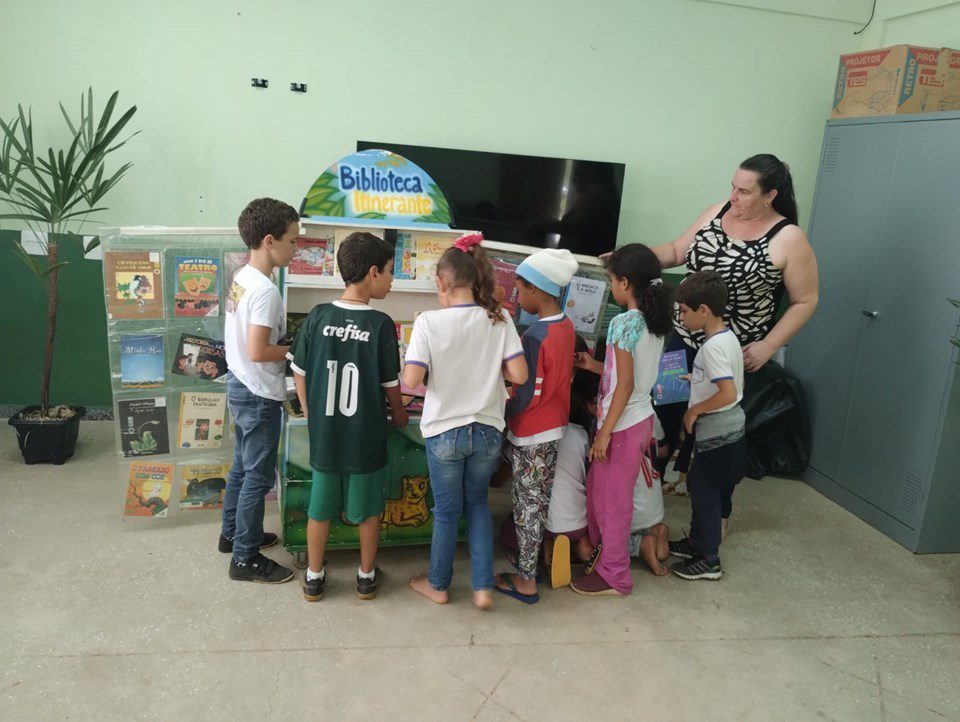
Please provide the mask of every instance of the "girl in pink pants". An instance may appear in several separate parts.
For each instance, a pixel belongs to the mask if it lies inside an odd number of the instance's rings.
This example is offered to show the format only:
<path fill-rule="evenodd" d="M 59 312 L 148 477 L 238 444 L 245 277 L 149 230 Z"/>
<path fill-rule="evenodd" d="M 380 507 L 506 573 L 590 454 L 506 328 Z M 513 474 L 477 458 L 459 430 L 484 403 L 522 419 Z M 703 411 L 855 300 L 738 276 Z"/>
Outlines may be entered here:
<path fill-rule="evenodd" d="M 640 244 L 631 244 L 617 249 L 605 261 L 614 300 L 628 310 L 613 318 L 609 326 L 606 357 L 602 365 L 585 353 L 578 354 L 577 365 L 602 375 L 597 412 L 597 432 L 589 454 L 592 463 L 587 480 L 587 509 L 590 540 L 596 551 L 584 574 L 571 582 L 573 591 L 586 595 L 628 595 L 632 590 L 628 545 L 633 508 L 634 484 L 640 472 L 643 454 L 649 447 L 653 431 L 654 412 L 651 400 L 651 391 L 656 381 L 665 335 L 672 330 L 672 306 L 670 290 L 662 283 L 660 262 L 649 248 Z"/>

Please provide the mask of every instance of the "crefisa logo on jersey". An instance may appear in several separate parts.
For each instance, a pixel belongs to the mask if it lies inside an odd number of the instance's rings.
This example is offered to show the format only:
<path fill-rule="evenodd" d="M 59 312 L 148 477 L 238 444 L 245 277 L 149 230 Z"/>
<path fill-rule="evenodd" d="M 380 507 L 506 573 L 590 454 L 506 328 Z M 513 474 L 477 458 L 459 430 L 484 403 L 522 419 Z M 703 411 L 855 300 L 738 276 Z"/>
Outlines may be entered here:
<path fill-rule="evenodd" d="M 353 340 L 363 342 L 368 342 L 370 337 L 370 331 L 361 331 L 356 325 L 351 323 L 345 327 L 328 325 L 323 328 L 322 335 L 326 337 L 334 337 L 339 339 L 343 342 L 349 340 Z"/>

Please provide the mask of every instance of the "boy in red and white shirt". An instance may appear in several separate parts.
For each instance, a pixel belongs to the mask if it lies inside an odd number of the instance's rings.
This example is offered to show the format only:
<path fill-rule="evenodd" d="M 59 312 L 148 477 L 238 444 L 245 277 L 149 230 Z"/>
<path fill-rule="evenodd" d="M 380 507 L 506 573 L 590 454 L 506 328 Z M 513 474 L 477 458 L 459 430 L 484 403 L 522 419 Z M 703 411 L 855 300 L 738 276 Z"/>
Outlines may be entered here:
<path fill-rule="evenodd" d="M 513 514 L 518 540 L 518 574 L 499 574 L 496 590 L 527 603 L 539 601 L 536 582 L 537 563 L 549 501 L 549 491 L 556 470 L 559 444 L 568 421 L 570 409 L 570 392 L 575 346 L 575 328 L 560 308 L 560 298 L 579 266 L 569 250 L 545 249 L 530 256 L 518 266 L 516 283 L 521 307 L 528 313 L 539 315 L 538 320 L 526 330 L 521 339 L 529 371 L 528 381 L 517 388 L 506 408 L 509 429 L 507 437 L 511 444 Z"/>

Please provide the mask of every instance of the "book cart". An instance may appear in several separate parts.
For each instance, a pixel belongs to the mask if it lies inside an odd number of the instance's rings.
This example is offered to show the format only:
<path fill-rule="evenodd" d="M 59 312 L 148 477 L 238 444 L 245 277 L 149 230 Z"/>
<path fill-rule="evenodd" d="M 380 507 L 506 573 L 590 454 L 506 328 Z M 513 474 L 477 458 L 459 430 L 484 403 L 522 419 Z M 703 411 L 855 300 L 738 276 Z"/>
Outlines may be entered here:
<path fill-rule="evenodd" d="M 120 483 L 124 489 L 124 516 L 157 519 L 174 517 L 181 512 L 219 509 L 232 456 L 232 435 L 229 430 L 224 379 L 227 370 L 222 341 L 226 294 L 233 273 L 249 258 L 236 228 L 176 228 L 142 227 L 111 229 L 102 235 L 107 332 Z"/>

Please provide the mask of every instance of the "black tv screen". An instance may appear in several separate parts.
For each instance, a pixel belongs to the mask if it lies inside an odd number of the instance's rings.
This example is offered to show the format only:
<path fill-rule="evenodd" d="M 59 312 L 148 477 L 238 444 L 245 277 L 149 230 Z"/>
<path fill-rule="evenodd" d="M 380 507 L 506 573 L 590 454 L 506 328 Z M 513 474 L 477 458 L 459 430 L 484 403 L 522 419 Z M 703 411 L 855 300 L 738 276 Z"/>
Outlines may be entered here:
<path fill-rule="evenodd" d="M 380 141 L 357 141 L 357 150 L 382 149 L 394 152 L 417 164 L 438 184 L 450 204 L 454 227 L 480 231 L 489 240 L 541 247 L 566 248 L 575 253 L 595 256 L 615 248 L 625 164 L 406 145 Z"/>

